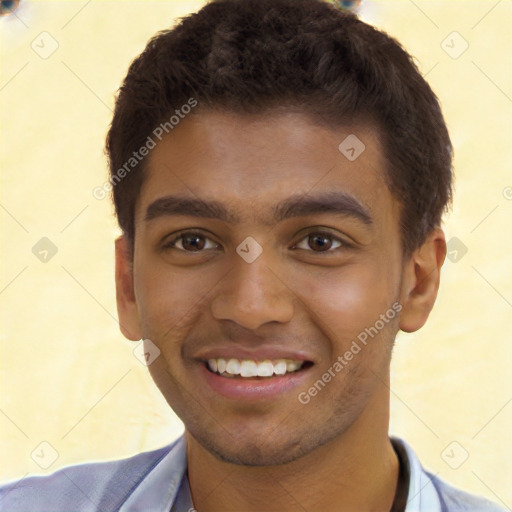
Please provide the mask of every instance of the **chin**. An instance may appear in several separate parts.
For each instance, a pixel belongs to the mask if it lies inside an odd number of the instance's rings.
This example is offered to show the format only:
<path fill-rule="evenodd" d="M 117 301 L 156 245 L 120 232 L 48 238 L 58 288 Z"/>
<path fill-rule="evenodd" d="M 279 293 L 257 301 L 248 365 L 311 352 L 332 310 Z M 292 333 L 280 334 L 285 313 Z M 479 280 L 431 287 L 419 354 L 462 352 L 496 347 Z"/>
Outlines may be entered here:
<path fill-rule="evenodd" d="M 310 432 L 291 432 L 285 429 L 280 430 L 278 426 L 273 434 L 264 433 L 260 436 L 255 436 L 253 432 L 247 432 L 246 436 L 241 432 L 231 435 L 226 431 L 216 432 L 213 436 L 210 430 L 206 432 L 189 432 L 200 445 L 219 460 L 231 464 L 258 467 L 283 465 L 297 460 L 309 454 L 319 447 L 333 439 L 339 433 L 333 429 L 317 430 L 314 435 Z"/>
<path fill-rule="evenodd" d="M 304 454 L 303 450 L 298 446 L 291 450 L 289 447 L 279 448 L 274 445 L 261 447 L 249 442 L 244 446 L 234 447 L 232 443 L 230 446 L 221 446 L 217 443 L 213 444 L 203 444 L 203 447 L 218 459 L 224 462 L 237 465 L 257 467 L 263 467 L 280 465 L 289 463 L 301 458 Z"/>

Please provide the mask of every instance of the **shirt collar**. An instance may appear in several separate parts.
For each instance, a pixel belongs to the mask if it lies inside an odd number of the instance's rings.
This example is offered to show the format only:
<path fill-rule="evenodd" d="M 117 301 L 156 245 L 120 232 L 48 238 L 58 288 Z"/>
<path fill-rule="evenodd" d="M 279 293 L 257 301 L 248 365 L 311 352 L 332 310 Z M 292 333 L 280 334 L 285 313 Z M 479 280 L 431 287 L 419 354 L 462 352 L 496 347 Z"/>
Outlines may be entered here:
<path fill-rule="evenodd" d="M 150 510 L 154 512 L 170 512 L 172 506 L 177 504 L 180 499 L 184 505 L 187 497 L 190 503 L 186 508 L 181 507 L 175 509 L 180 511 L 192 508 L 188 481 L 182 477 L 186 476 L 187 462 L 187 454 L 185 437 L 183 434 L 172 446 L 170 450 L 139 484 L 120 508 L 118 512 L 139 512 L 143 510 Z"/>
<path fill-rule="evenodd" d="M 405 512 L 441 512 L 442 508 L 437 491 L 432 482 L 431 479 L 423 469 L 419 460 L 413 449 L 402 439 L 394 437 L 393 439 L 404 447 L 409 462 L 410 474 L 408 497 Z"/>
<path fill-rule="evenodd" d="M 148 474 L 135 489 L 119 510 L 119 512 L 138 512 L 142 510 L 151 510 L 155 512 L 178 512 L 194 510 L 187 475 L 187 454 L 185 437 L 183 434 L 172 446 L 168 453 L 161 460 Z M 424 471 L 417 456 L 413 450 L 404 440 L 394 437 L 394 441 L 400 443 L 405 449 L 408 458 L 410 473 L 408 499 L 405 512 L 442 512 L 441 504 L 436 490 L 429 476 Z"/>

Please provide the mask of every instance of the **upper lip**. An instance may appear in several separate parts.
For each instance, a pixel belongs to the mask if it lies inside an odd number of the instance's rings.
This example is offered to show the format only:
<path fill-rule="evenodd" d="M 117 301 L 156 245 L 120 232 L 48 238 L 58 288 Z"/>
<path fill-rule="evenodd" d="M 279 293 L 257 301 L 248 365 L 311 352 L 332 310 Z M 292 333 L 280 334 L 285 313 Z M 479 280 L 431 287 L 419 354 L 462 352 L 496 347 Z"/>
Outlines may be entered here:
<path fill-rule="evenodd" d="M 313 358 L 305 352 L 288 348 L 276 346 L 264 346 L 252 349 L 247 349 L 237 345 L 227 345 L 203 350 L 195 357 L 203 361 L 220 358 L 228 360 L 233 358 L 243 360 L 243 359 L 260 361 L 265 360 L 270 360 L 287 359 L 303 361 L 309 361 L 313 362 Z"/>

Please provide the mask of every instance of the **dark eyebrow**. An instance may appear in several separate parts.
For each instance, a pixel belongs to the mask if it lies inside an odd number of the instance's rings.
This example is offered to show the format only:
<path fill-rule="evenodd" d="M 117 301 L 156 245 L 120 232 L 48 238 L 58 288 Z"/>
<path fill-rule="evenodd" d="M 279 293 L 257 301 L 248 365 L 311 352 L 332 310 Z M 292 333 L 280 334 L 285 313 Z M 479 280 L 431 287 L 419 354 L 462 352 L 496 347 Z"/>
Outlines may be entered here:
<path fill-rule="evenodd" d="M 361 202 L 351 195 L 343 192 L 329 192 L 316 196 L 295 195 L 288 198 L 274 207 L 270 217 L 261 222 L 265 225 L 271 225 L 293 217 L 327 213 L 352 217 L 366 225 L 370 225 L 374 222 L 369 211 Z M 240 223 L 240 219 L 236 214 L 230 211 L 220 201 L 203 200 L 185 196 L 166 196 L 156 200 L 149 205 L 146 211 L 145 221 L 148 222 L 156 218 L 164 216 L 183 215 L 195 217 L 217 219 L 232 224 Z"/>

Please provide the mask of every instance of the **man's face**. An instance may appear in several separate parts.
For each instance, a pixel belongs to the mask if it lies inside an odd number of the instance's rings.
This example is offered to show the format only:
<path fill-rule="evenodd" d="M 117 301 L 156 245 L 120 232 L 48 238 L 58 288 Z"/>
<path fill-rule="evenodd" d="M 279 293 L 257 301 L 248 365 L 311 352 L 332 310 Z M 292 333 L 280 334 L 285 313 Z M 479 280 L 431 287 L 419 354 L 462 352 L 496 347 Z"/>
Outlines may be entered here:
<path fill-rule="evenodd" d="M 376 130 L 364 125 L 332 130 L 315 125 L 308 117 L 292 114 L 257 119 L 230 114 L 204 113 L 184 120 L 149 155 L 147 178 L 137 204 L 133 270 L 134 318 L 142 336 L 156 345 L 161 353 L 149 367 L 156 384 L 195 439 L 217 457 L 237 464 L 262 465 L 285 463 L 302 456 L 343 433 L 358 422 L 374 421 L 371 414 L 387 416 L 386 386 L 392 344 L 398 328 L 397 316 L 383 323 L 382 318 L 400 298 L 402 264 L 398 204 L 384 183 L 384 159 Z M 207 358 L 263 360 L 291 359 L 309 362 L 299 371 L 271 377 L 230 377 L 214 374 L 207 367 Z M 167 196 L 179 196 L 205 204 L 213 200 L 228 210 L 228 218 L 207 217 L 202 208 L 179 215 Z M 350 147 L 343 154 L 337 146 L 353 133 L 366 145 L 364 150 L 353 162 Z M 313 200 L 336 199 L 338 211 L 305 208 Z M 349 361 L 344 355 L 365 331 L 367 340 Z M 331 380 L 315 394 L 307 391 L 330 369 Z M 343 356 L 343 369 L 333 369 L 338 357 Z M 295 208 L 282 208 L 289 201 L 297 201 Z M 183 234 L 172 247 L 173 236 Z M 279 207 L 281 216 L 272 216 Z"/>

